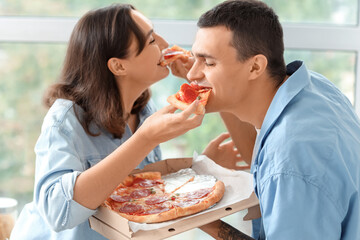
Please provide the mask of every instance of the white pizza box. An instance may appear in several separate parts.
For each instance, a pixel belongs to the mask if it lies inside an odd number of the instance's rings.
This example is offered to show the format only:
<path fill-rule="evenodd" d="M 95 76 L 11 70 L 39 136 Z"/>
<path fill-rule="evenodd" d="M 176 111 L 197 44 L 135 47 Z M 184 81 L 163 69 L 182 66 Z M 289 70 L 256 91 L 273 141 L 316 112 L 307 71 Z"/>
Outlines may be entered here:
<path fill-rule="evenodd" d="M 243 218 L 246 220 L 253 219 L 258 217 L 258 200 L 254 193 L 250 192 L 245 198 L 239 198 L 239 200 L 230 204 L 223 203 L 226 194 L 235 196 L 237 194 L 231 191 L 230 186 L 228 191 L 225 187 L 225 193 L 223 199 L 213 207 L 209 209 L 196 214 L 162 223 L 144 224 L 131 222 L 121 216 L 115 212 L 105 207 L 99 207 L 98 211 L 93 216 L 89 218 L 89 222 L 92 229 L 96 231 L 111 240 L 124 240 L 128 239 L 145 240 L 151 239 L 153 240 L 166 238 L 206 224 L 242 210 L 248 209 L 248 215 Z M 193 158 L 173 158 L 147 165 L 144 169 L 139 170 L 135 170 L 131 173 L 136 173 L 150 171 L 159 171 L 163 175 L 175 172 L 181 169 L 193 167 Z M 210 163 L 206 162 L 203 164 L 208 164 L 201 174 L 206 174 L 207 168 L 211 171 L 215 171 L 217 167 L 222 168 L 214 163 L 210 159 Z M 251 181 L 245 181 L 246 185 L 251 184 L 251 186 L 243 186 L 248 189 L 252 187 L 252 178 L 246 176 L 247 180 L 251 179 Z M 224 181 L 221 176 L 217 176 L 218 179 Z M 213 175 L 213 172 L 208 173 Z M 232 171 L 227 169 L 225 171 Z"/>

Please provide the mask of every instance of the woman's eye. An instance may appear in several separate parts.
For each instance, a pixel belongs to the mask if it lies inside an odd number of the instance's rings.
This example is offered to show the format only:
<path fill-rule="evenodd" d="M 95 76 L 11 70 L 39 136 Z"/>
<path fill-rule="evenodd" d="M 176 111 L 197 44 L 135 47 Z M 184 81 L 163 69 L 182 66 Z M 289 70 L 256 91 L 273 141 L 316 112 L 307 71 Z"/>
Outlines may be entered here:
<path fill-rule="evenodd" d="M 155 42 L 155 38 L 154 38 L 150 40 L 149 44 L 151 44 Z"/>
<path fill-rule="evenodd" d="M 209 67 L 216 65 L 213 63 L 209 63 L 205 61 L 205 65 Z"/>

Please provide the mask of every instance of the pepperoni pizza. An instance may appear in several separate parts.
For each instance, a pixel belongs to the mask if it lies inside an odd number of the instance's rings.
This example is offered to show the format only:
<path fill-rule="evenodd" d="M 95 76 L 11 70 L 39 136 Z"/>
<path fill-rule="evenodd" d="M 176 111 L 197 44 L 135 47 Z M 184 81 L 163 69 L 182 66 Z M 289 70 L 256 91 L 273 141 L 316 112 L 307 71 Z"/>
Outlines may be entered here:
<path fill-rule="evenodd" d="M 179 58 L 183 58 L 190 57 L 192 56 L 190 51 L 188 51 L 176 45 L 175 45 L 171 47 L 163 50 L 162 55 L 163 53 L 163 58 L 161 62 L 160 63 L 161 66 L 165 66 L 169 64 Z"/>
<path fill-rule="evenodd" d="M 180 89 L 177 93 L 170 96 L 167 99 L 168 102 L 179 109 L 184 110 L 194 101 L 198 98 L 200 102 L 195 112 L 197 114 L 203 114 L 205 111 L 205 105 L 206 105 L 212 89 L 208 87 L 203 87 L 196 84 L 192 82 L 190 85 L 185 83 L 181 85 Z"/>
<path fill-rule="evenodd" d="M 154 223 L 166 221 L 193 214 L 209 208 L 220 200 L 224 194 L 225 188 L 223 182 L 215 180 L 215 177 L 208 175 L 197 175 L 192 169 L 188 168 L 162 177 L 159 172 L 148 172 L 131 175 L 126 178 L 115 190 L 109 198 L 105 201 L 104 205 L 110 209 L 115 211 L 123 217 L 131 221 L 142 223 Z"/>

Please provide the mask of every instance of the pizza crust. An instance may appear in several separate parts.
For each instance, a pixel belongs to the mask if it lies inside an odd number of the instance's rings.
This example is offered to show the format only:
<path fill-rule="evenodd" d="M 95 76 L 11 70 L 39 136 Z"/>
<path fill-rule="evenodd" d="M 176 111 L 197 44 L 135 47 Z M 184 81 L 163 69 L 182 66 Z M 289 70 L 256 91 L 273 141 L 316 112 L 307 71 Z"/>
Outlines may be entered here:
<path fill-rule="evenodd" d="M 192 205 L 188 207 L 177 208 L 177 216 L 180 217 L 190 215 L 207 209 L 212 206 L 219 201 L 220 201 L 225 191 L 225 186 L 223 182 L 221 181 L 217 181 L 214 186 L 214 188 L 210 194 L 205 198 L 198 203 L 194 205 Z"/>
<path fill-rule="evenodd" d="M 171 104 L 173 106 L 181 110 L 185 110 L 190 104 L 185 102 L 183 102 L 179 100 L 176 98 L 176 94 L 173 94 L 167 98 L 167 102 Z M 205 105 L 200 102 L 196 109 L 194 113 L 200 115 L 205 113 Z M 209 91 L 208 94 L 210 94 Z"/>
<path fill-rule="evenodd" d="M 142 223 L 157 223 L 166 221 L 170 220 L 175 219 L 177 218 L 176 209 L 174 208 L 167 211 L 159 213 L 154 214 L 142 215 L 131 215 L 122 213 L 118 213 L 122 216 L 130 221 Z"/>

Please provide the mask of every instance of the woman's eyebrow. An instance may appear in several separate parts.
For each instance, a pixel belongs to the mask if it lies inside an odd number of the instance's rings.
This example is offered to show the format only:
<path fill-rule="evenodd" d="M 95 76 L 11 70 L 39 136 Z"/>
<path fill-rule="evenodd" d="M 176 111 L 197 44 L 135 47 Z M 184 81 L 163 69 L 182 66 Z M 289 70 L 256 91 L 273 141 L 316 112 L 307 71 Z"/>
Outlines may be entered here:
<path fill-rule="evenodd" d="M 154 31 L 152 28 L 146 35 L 145 37 L 146 39 L 150 37 Z"/>

